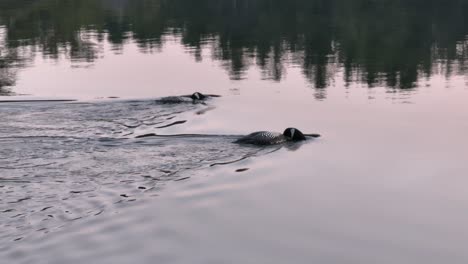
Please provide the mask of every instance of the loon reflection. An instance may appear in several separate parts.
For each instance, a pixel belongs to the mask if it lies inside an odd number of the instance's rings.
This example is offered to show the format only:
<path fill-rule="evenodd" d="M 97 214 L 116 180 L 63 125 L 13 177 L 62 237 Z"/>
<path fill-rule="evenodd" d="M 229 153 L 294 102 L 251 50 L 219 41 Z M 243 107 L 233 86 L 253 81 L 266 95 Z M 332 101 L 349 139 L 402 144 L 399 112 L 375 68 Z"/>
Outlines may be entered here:
<path fill-rule="evenodd" d="M 203 103 L 207 100 L 216 97 L 220 97 L 220 95 L 208 94 L 203 94 L 199 92 L 196 92 L 191 95 L 172 96 L 166 97 L 161 98 L 156 100 L 157 103 L 168 104 L 191 103 Z"/>
<path fill-rule="evenodd" d="M 311 137 L 316 138 L 321 136 L 318 134 L 303 134 L 299 129 L 293 128 L 286 128 L 283 133 L 266 131 L 260 131 L 252 133 L 241 138 L 235 141 L 234 143 L 244 144 L 259 145 L 273 145 L 280 144 L 288 142 L 295 142 L 307 140 L 307 137 Z"/>

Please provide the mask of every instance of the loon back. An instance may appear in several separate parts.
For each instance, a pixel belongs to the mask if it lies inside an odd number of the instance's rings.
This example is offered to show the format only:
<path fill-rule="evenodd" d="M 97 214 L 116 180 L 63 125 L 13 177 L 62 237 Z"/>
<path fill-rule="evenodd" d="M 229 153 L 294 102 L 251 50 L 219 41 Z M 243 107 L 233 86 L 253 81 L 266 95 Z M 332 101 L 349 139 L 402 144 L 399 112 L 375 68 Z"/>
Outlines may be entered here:
<path fill-rule="evenodd" d="M 235 141 L 235 143 L 245 144 L 262 145 L 271 145 L 283 143 L 287 141 L 287 139 L 283 134 L 274 132 L 264 131 L 258 131 L 260 132 L 255 132 L 245 136 Z"/>
<path fill-rule="evenodd" d="M 211 97 L 220 97 L 216 95 L 206 95 L 199 92 L 196 92 L 190 95 L 172 96 L 170 96 L 161 98 L 156 100 L 156 102 L 166 104 L 190 103 L 200 103 Z"/>
<path fill-rule="evenodd" d="M 192 101 L 194 100 L 189 97 L 181 96 L 170 96 L 168 97 L 164 97 L 156 100 L 157 103 L 170 104 L 188 103 L 194 102 Z"/>
<path fill-rule="evenodd" d="M 305 135 L 299 130 L 295 128 L 289 128 L 285 129 L 283 133 L 264 131 L 255 132 L 245 136 L 235 141 L 235 143 L 247 144 L 260 145 L 270 145 L 279 144 L 287 142 L 294 142 L 306 140 L 306 136 L 313 137 L 319 137 L 319 134 L 311 134 Z"/>

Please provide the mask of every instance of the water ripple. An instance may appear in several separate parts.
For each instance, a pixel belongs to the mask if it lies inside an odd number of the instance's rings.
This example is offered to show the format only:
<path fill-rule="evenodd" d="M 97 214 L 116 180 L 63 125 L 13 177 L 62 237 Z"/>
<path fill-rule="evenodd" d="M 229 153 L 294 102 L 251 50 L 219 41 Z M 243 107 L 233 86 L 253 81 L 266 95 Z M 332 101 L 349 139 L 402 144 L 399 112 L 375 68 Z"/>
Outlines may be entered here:
<path fill-rule="evenodd" d="M 0 130 L 0 142 L 2 146 L 0 150 L 0 203 L 0 244 L 6 245 L 39 234 L 43 235 L 62 228 L 73 222 L 86 218 L 100 216 L 104 211 L 117 212 L 121 206 L 129 205 L 145 197 L 156 196 L 168 181 L 188 181 L 199 169 L 208 169 L 213 166 L 236 162 L 252 156 L 272 151 L 272 149 L 262 149 L 234 144 L 235 136 L 212 135 L 192 135 L 156 136 L 140 138 L 130 137 L 138 129 L 145 126 L 155 129 L 184 124 L 187 121 L 172 121 L 179 114 L 198 109 L 198 105 L 159 105 L 150 101 L 130 102 L 16 105 L 0 108 L 5 119 Z"/>

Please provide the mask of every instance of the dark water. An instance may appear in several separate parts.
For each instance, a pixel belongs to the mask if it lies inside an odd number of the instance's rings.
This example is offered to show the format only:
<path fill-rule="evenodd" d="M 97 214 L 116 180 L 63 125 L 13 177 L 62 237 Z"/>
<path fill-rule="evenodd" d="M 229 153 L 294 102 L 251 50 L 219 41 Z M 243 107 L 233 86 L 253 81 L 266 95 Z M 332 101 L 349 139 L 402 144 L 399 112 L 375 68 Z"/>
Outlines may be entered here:
<path fill-rule="evenodd" d="M 467 263 L 468 181 L 468 144 L 467 72 L 468 1 L 327 0 L 289 1 L 261 0 L 66 0 L 2 0 L 0 6 L 0 259 L 14 263 L 380 263 Z M 282 131 L 287 127 L 296 127 L 306 133 L 320 133 L 323 137 L 303 143 L 260 148 L 232 143 L 241 135 L 260 130 Z M 195 91 L 223 95 L 203 103 L 160 104 L 155 99 L 164 96 L 190 94 Z M 136 138 L 152 132 L 163 136 Z"/>
<path fill-rule="evenodd" d="M 117 53 L 124 52 L 129 43 L 134 43 L 142 53 L 160 52 L 168 45 L 166 36 L 178 36 L 177 40 L 197 62 L 206 59 L 216 60 L 232 80 L 244 79 L 249 68 L 255 66 L 265 79 L 280 81 L 286 76 L 288 67 L 299 67 L 302 74 L 314 89 L 325 89 L 338 78 L 343 80 L 345 86 L 358 82 L 366 84 L 370 87 L 382 85 L 388 87 L 406 89 L 416 88 L 421 81 L 435 74 L 449 76 L 464 75 L 467 44 L 466 37 L 468 30 L 467 20 L 468 6 L 465 1 L 386 1 L 352 0 L 274 1 L 264 0 L 248 1 L 240 0 L 230 1 L 204 0 L 195 2 L 184 0 L 164 1 L 160 0 L 144 1 L 109 0 L 93 1 L 80 0 L 72 1 L 46 1 L 17 0 L 13 1 L 2 1 L 0 10 L 1 41 L 0 49 L 1 87 L 12 85 L 18 77 L 17 69 L 30 65 L 35 56 L 42 56 L 54 60 L 65 58 L 79 64 L 91 65 L 105 59 L 103 45 L 107 44 Z"/>

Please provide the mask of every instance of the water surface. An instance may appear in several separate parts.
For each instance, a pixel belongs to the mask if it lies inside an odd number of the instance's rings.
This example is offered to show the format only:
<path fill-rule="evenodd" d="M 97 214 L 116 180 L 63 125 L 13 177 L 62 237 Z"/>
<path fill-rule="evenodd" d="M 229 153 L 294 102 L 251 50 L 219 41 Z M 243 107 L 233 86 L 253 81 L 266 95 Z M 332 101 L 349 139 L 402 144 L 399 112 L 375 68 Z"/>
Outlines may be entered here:
<path fill-rule="evenodd" d="M 0 2 L 0 199 L 0 256 L 16 263 L 313 263 L 466 263 L 468 235 L 464 226 L 468 219 L 467 184 L 468 115 L 466 82 L 467 4 L 463 1 L 310 1 L 244 1 L 186 0 L 86 1 L 17 0 Z M 232 144 L 240 135 L 259 130 L 281 131 L 290 125 L 308 133 L 320 133 L 324 137 L 300 144 L 263 148 Z M 189 94 L 195 91 L 223 95 L 203 104 L 159 104 L 155 99 L 163 96 Z M 180 136 L 135 138 L 148 133 Z M 67 102 L 40 101 L 54 99 L 78 100 Z"/>

